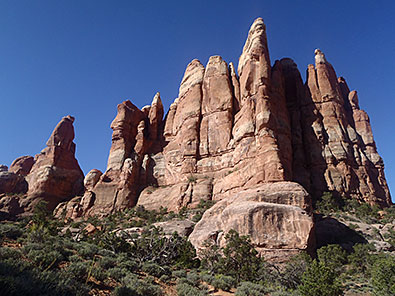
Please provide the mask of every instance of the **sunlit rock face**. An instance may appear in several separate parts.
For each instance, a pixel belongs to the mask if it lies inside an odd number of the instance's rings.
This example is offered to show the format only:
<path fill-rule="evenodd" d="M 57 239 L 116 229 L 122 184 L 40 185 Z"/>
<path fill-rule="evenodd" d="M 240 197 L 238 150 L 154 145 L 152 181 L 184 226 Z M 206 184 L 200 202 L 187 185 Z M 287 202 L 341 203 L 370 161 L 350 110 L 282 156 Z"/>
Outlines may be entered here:
<path fill-rule="evenodd" d="M 285 58 L 272 63 L 269 55 L 265 23 L 260 17 L 252 23 L 237 68 L 219 56 L 211 56 L 206 65 L 195 59 L 188 64 L 181 80 L 178 95 L 165 116 L 160 94 L 156 92 L 151 104 L 140 109 L 128 100 L 118 105 L 117 114 L 112 123 L 112 143 L 105 172 L 90 170 L 84 181 L 75 156 L 73 120 L 71 116 L 63 118 L 48 141 L 47 146 L 35 159 L 30 167 L 31 159 L 19 159 L 12 168 L 29 183 L 28 196 L 47 200 L 57 216 L 74 219 L 95 215 L 105 215 L 140 204 L 148 209 L 166 208 L 176 212 L 185 207 L 196 207 L 202 199 L 219 201 L 198 223 L 190 239 L 199 251 L 203 239 L 211 237 L 214 230 L 216 243 L 223 244 L 222 232 L 233 228 L 244 234 L 251 234 L 254 245 L 263 253 L 274 257 L 312 248 L 314 243 L 311 203 L 325 191 L 385 207 L 391 205 L 391 199 L 384 175 L 384 166 L 376 148 L 368 116 L 360 107 L 356 91 L 350 91 L 344 79 L 339 77 L 321 50 L 315 50 L 315 65 L 308 65 L 307 82 L 303 82 L 297 66 L 293 60 Z"/>
<path fill-rule="evenodd" d="M 71 116 L 66 116 L 58 123 L 47 142 L 47 147 L 43 149 L 40 153 L 35 156 L 34 164 L 26 178 L 28 185 L 27 199 L 26 203 L 29 204 L 28 208 L 32 208 L 37 201 L 44 200 L 48 203 L 48 209 L 54 209 L 60 202 L 69 200 L 76 195 L 83 192 L 83 182 L 84 176 L 82 171 L 75 156 L 74 130 L 73 123 L 75 119 Z"/>

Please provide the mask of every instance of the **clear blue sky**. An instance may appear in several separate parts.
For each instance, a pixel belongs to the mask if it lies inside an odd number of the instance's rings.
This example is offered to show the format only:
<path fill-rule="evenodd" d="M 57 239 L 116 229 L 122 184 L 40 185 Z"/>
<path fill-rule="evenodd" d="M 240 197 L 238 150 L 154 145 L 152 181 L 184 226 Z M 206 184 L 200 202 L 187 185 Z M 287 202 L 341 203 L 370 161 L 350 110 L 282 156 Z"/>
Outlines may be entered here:
<path fill-rule="evenodd" d="M 265 20 L 272 62 L 283 57 L 293 57 L 304 77 L 307 65 L 314 62 L 313 52 L 316 47 L 322 49 L 340 76 L 345 77 L 351 89 L 358 89 L 361 106 L 370 116 L 378 149 L 385 162 L 387 180 L 395 196 L 395 137 L 394 133 L 395 125 L 395 1 L 384 1 L 319 1 L 276 0 L 270 1 L 164 1 L 36 0 L 0 0 L 0 163 L 8 165 L 18 156 L 38 154 L 45 146 L 46 140 L 61 117 L 70 114 L 76 117 L 75 126 L 78 161 L 86 174 L 93 167 L 104 171 L 111 142 L 110 123 L 116 114 L 116 105 L 127 98 L 139 107 L 150 103 L 156 91 L 160 91 L 166 109 L 177 95 L 179 84 L 186 66 L 190 60 L 197 58 L 205 65 L 210 55 L 220 55 L 228 62 L 232 61 L 237 64 L 249 27 L 254 19 L 260 15 Z"/>

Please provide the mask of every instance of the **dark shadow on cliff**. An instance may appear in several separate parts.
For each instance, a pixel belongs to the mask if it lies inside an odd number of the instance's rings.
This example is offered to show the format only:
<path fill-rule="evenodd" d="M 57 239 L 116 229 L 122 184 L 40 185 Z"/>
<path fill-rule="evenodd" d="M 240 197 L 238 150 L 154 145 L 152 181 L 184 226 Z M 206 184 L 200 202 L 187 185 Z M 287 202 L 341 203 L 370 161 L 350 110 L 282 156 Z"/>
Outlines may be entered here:
<path fill-rule="evenodd" d="M 368 243 L 368 241 L 362 236 L 359 233 L 332 217 L 325 217 L 320 214 L 314 214 L 315 222 L 315 227 L 316 245 L 317 249 L 323 246 L 330 244 L 338 244 L 346 250 L 350 252 L 355 244 L 360 243 Z"/>

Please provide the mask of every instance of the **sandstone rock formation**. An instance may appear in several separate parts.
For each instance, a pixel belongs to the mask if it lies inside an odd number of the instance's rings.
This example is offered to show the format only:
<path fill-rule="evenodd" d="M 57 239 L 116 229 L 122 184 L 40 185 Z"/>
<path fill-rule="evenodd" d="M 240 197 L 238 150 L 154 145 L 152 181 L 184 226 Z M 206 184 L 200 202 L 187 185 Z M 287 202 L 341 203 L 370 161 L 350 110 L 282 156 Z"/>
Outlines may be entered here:
<path fill-rule="evenodd" d="M 199 253 L 204 248 L 207 241 L 221 246 L 225 246 L 225 234 L 233 229 L 242 235 L 249 235 L 252 243 L 258 251 L 264 254 L 266 259 L 282 258 L 296 253 L 300 250 L 310 250 L 314 249 L 313 218 L 309 215 L 311 203 L 309 195 L 301 185 L 291 182 L 277 182 L 258 185 L 239 192 L 220 201 L 204 213 L 203 218 L 198 222 L 189 238 Z"/>
<path fill-rule="evenodd" d="M 94 215 L 104 215 L 140 204 L 149 210 L 164 207 L 174 212 L 186 207 L 195 207 L 202 200 L 214 200 L 219 202 L 206 213 L 193 232 L 191 240 L 199 250 L 204 240 L 214 236 L 216 243 L 223 244 L 222 232 L 233 228 L 252 237 L 254 245 L 269 257 L 311 248 L 314 244 L 314 228 L 311 212 L 311 201 L 317 200 L 325 191 L 385 207 L 391 205 L 391 199 L 384 175 L 384 166 L 376 148 L 368 116 L 360 107 L 356 91 L 350 91 L 344 79 L 338 76 L 321 50 L 315 50 L 315 65 L 308 65 L 306 84 L 302 79 L 295 63 L 289 57 L 270 63 L 265 24 L 260 17 L 251 26 L 236 70 L 232 63 L 227 64 L 220 56 L 211 56 L 206 66 L 196 59 L 189 63 L 180 84 L 178 96 L 171 105 L 165 119 L 163 106 L 159 92 L 155 95 L 150 106 L 140 109 L 127 100 L 118 105 L 118 112 L 112 123 L 112 142 L 106 170 L 103 174 L 96 169 L 89 172 L 84 181 L 85 191 L 82 186 L 82 173 L 74 156 L 75 147 L 72 117 L 66 117 L 59 123 L 41 154 L 37 155 L 30 171 L 27 160 L 19 159 L 12 167 L 18 174 L 26 176 L 29 186 L 29 199 L 45 198 L 55 210 L 55 216 L 74 219 Z"/>
<path fill-rule="evenodd" d="M 5 193 L 17 194 L 20 193 L 26 193 L 27 189 L 27 184 L 23 176 L 14 173 L 6 170 L 2 170 L 4 171 L 0 171 L 0 194 Z"/>
<path fill-rule="evenodd" d="M 75 157 L 74 129 L 73 126 L 74 118 L 70 116 L 65 116 L 58 124 L 47 142 L 47 147 L 42 150 L 41 153 L 35 156 L 35 162 L 30 172 L 26 177 L 29 187 L 27 194 L 28 198 L 26 204 L 32 202 L 31 208 L 38 200 L 44 200 L 48 202 L 48 208 L 53 209 L 62 201 L 70 200 L 73 197 L 83 192 L 83 180 L 84 176 Z"/>
<path fill-rule="evenodd" d="M 13 161 L 9 169 L 10 172 L 24 176 L 28 175 L 34 163 L 34 158 L 31 156 L 23 156 L 19 157 Z"/>
<path fill-rule="evenodd" d="M 105 214 L 138 204 L 150 209 L 156 209 L 163 206 L 176 212 L 183 207 L 197 205 L 200 199 L 221 200 L 258 184 L 271 182 L 294 181 L 304 186 L 315 200 L 325 191 L 332 191 L 337 194 L 382 206 L 390 205 L 391 201 L 383 170 L 383 163 L 377 152 L 368 118 L 365 112 L 359 109 L 358 99 L 355 91 L 350 91 L 343 78 L 339 78 L 320 50 L 315 51 L 315 66 L 309 64 L 307 81 L 304 85 L 296 65 L 291 59 L 285 58 L 271 65 L 267 44 L 266 29 L 262 19 L 258 18 L 252 25 L 239 60 L 238 75 L 232 63 L 228 64 L 219 56 L 211 56 L 205 68 L 198 60 L 194 60 L 187 66 L 180 85 L 178 98 L 171 105 L 167 115 L 163 121 L 163 107 L 159 94 L 155 95 L 151 105 L 140 110 L 128 100 L 118 106 L 118 113 L 111 126 L 113 130 L 112 144 L 107 169 L 96 184 L 87 185 L 90 193 L 89 204 L 94 203 L 87 215 Z"/>

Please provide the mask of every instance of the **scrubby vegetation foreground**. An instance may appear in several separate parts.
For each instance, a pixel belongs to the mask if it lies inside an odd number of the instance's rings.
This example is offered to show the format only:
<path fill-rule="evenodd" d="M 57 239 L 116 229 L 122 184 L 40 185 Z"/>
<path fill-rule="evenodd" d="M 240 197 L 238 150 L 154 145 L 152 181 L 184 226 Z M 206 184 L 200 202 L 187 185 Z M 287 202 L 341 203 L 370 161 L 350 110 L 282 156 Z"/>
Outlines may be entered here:
<path fill-rule="evenodd" d="M 185 237 L 176 233 L 166 234 L 153 223 L 175 219 L 189 219 L 197 221 L 212 204 L 202 201 L 198 208 L 193 210 L 182 210 L 178 215 L 163 209 L 156 211 L 147 211 L 142 207 L 126 210 L 101 219 L 93 218 L 78 222 L 61 222 L 52 218 L 44 203 L 38 205 L 33 216 L 22 220 L 0 223 L 0 295 L 136 295 L 152 296 L 167 295 L 193 296 L 206 295 L 235 295 L 240 296 L 281 295 L 322 296 L 351 295 L 395 295 L 395 257 L 392 251 L 377 251 L 372 243 L 355 243 L 350 251 L 337 244 L 329 244 L 319 248 L 314 259 L 306 254 L 300 254 L 290 259 L 288 263 L 280 265 L 265 262 L 252 247 L 249 238 L 231 230 L 226 236 L 227 245 L 221 249 L 207 240 L 207 248 L 198 260 L 195 250 Z M 394 208 L 383 211 L 365 205 L 361 207 L 356 204 L 346 206 L 327 194 L 317 205 L 317 211 L 327 216 L 348 217 L 352 216 L 354 221 L 394 223 Z M 394 247 L 394 233 L 391 229 L 386 240 Z"/>

